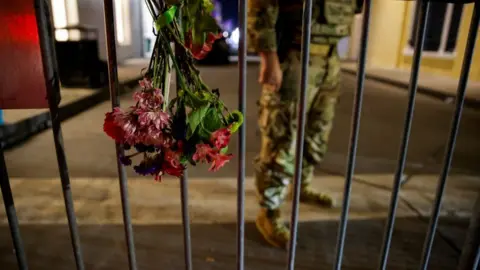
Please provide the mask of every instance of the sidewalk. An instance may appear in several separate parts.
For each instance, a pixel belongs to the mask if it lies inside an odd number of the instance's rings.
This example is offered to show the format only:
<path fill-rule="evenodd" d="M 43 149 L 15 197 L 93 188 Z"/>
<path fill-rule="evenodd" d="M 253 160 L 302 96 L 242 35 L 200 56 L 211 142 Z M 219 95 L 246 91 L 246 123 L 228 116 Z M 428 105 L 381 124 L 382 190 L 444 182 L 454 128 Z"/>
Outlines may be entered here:
<path fill-rule="evenodd" d="M 455 98 L 457 94 L 458 80 L 442 76 L 437 76 L 425 73 L 420 73 L 418 85 L 418 92 L 445 100 L 447 102 L 454 102 L 451 98 Z M 366 78 L 371 79 L 390 84 L 407 89 L 409 84 L 410 76 L 410 70 L 371 68 L 367 68 L 366 73 Z M 480 82 L 475 82 L 469 81 L 466 92 L 465 105 L 474 108 L 480 108 Z M 357 62 L 344 62 L 342 65 L 342 70 L 347 73 L 352 74 L 357 74 Z"/>
<path fill-rule="evenodd" d="M 149 178 L 129 178 L 130 203 L 139 269 L 157 269 L 174 270 L 183 268 L 183 237 L 179 181 L 168 178 L 161 183 L 156 183 Z M 74 269 L 74 264 L 59 178 L 12 178 L 11 182 L 17 212 L 30 266 L 39 270 L 50 270 L 52 265 L 57 269 Z M 117 178 L 72 178 L 71 184 L 83 251 L 87 269 L 104 270 L 127 269 L 127 260 L 120 199 Z M 194 269 L 234 269 L 236 257 L 236 178 L 213 179 L 189 178 L 189 204 L 191 224 Z M 373 269 L 377 264 L 391 193 L 392 174 L 357 175 L 352 187 L 351 203 L 343 266 L 345 270 Z M 438 177 L 433 175 L 421 175 L 415 177 L 402 188 L 397 213 L 388 269 L 417 269 L 428 222 L 425 216 L 429 214 L 434 197 Z M 459 175 L 452 175 L 447 186 L 429 268 L 439 270 L 455 268 L 468 226 L 470 212 L 480 186 L 479 178 Z M 301 205 L 299 219 L 299 238 L 296 263 L 296 269 L 331 269 L 334 259 L 337 234 L 341 205 L 328 211 L 314 206 Z M 247 178 L 246 183 L 245 222 L 246 269 L 280 269 L 284 268 L 287 252 L 266 246 L 256 230 L 254 223 L 258 208 L 256 203 L 253 179 Z M 0 263 L 6 270 L 15 269 L 15 260 L 5 214 L 2 209 L 0 216 Z M 328 191 L 339 201 L 343 198 L 344 177 L 325 176 L 314 179 L 313 183 L 317 188 Z M 291 201 L 285 204 L 285 218 L 289 219 Z"/>
<path fill-rule="evenodd" d="M 49 111 L 47 107 L 44 109 L 31 109 L 9 110 L 4 110 L 3 115 L 4 125 L 0 125 L 0 141 L 4 142 L 7 149 L 14 146 L 44 130 L 51 126 Z M 109 98 L 109 91 L 108 86 L 100 89 L 78 88 L 61 88 L 60 117 L 62 121 L 78 114 L 92 107 Z M 148 59 L 130 59 L 118 67 L 118 72 L 120 91 L 130 88 L 135 86 L 140 76 L 141 69 L 148 65 Z"/>

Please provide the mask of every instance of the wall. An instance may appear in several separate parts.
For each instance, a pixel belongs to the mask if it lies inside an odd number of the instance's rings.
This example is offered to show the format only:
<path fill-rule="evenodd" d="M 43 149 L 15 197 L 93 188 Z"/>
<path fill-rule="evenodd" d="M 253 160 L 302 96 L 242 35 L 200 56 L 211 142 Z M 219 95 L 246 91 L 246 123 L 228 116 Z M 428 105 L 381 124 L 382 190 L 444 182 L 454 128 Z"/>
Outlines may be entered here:
<path fill-rule="evenodd" d="M 470 24 L 473 13 L 473 4 L 469 4 L 464 7 L 461 25 L 460 26 L 460 30 L 458 38 L 457 47 L 457 56 L 454 63 L 452 73 L 453 77 L 459 77 L 460 75 L 467 41 Z M 477 37 L 474 55 L 472 61 L 469 79 L 473 81 L 480 81 L 480 34 L 477 33 Z"/>
<path fill-rule="evenodd" d="M 369 42 L 367 60 L 367 66 L 374 67 L 395 68 L 397 65 L 399 51 L 402 38 L 402 32 L 405 16 L 404 14 L 406 3 L 405 1 L 395 1 L 373 0 L 371 6 L 371 13 L 369 35 Z"/>
<path fill-rule="evenodd" d="M 406 49 L 408 40 L 410 36 L 412 20 L 415 2 L 411 1 L 395 1 L 373 0 L 370 20 L 367 61 L 367 66 L 371 67 L 391 69 L 397 68 L 404 69 L 411 69 L 412 57 L 413 52 Z M 421 71 L 428 73 L 451 77 L 456 79 L 460 76 L 471 19 L 473 12 L 473 4 L 468 4 L 464 6 L 457 40 L 456 53 L 454 54 L 440 56 L 430 52 L 424 52 L 422 56 Z M 358 47 L 360 43 L 360 17 L 354 22 L 349 44 L 349 59 L 355 59 L 358 54 Z M 478 35 L 469 78 L 472 81 L 480 81 L 480 35 Z"/>
<path fill-rule="evenodd" d="M 410 69 L 412 65 L 413 53 L 412 51 L 407 51 L 408 43 L 411 33 L 411 26 L 413 21 L 415 2 L 408 2 L 405 9 L 404 18 L 404 23 L 402 33 L 401 48 L 399 52 L 398 63 L 398 67 L 405 69 Z M 453 69 L 455 58 L 448 55 L 440 57 L 429 52 L 424 52 L 422 55 L 421 70 L 425 72 L 437 74 L 446 76 L 450 76 Z"/>
<path fill-rule="evenodd" d="M 452 55 L 440 56 L 427 53 L 422 54 L 421 70 L 425 72 L 456 78 L 460 75 L 470 23 L 473 12 L 473 4 L 464 5 L 463 13 L 458 36 L 457 38 L 456 53 Z M 412 55 L 403 51 L 403 49 L 407 47 L 407 43 L 410 32 L 410 22 L 413 15 L 413 8 L 414 2 L 408 2 L 404 20 L 408 22 L 404 24 L 404 28 L 402 32 L 401 49 L 398 60 L 398 67 L 407 69 L 411 68 L 412 59 Z M 480 81 L 480 46 L 479 38 L 477 37 L 475 52 L 472 63 L 470 75 L 469 79 L 472 81 Z"/>
<path fill-rule="evenodd" d="M 356 14 L 354 18 L 353 24 L 351 28 L 351 33 L 349 45 L 348 55 L 348 59 L 351 60 L 355 60 L 355 62 L 358 58 L 361 43 L 362 25 L 363 15 L 361 14 Z"/>
<path fill-rule="evenodd" d="M 103 1 L 99 0 L 78 0 L 79 23 L 82 24 L 97 28 L 99 36 L 99 54 L 101 59 L 106 60 L 106 47 L 105 32 L 103 10 Z M 143 0 L 129 0 L 130 7 L 131 37 L 131 44 L 128 46 L 119 46 L 117 43 L 117 60 L 120 65 L 125 60 L 130 58 L 142 57 L 142 36 L 141 13 L 141 4 L 143 4 Z"/>

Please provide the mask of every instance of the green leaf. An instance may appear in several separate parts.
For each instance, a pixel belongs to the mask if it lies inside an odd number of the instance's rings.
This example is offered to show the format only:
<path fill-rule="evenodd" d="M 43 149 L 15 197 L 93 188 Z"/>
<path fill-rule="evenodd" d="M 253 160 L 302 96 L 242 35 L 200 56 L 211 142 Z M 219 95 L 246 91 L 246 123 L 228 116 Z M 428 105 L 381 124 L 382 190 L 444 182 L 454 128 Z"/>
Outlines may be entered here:
<path fill-rule="evenodd" d="M 207 130 L 204 126 L 204 123 L 201 123 L 198 128 L 197 133 L 197 134 L 202 141 L 209 141 L 211 136 L 211 132 Z"/>
<path fill-rule="evenodd" d="M 209 14 L 213 11 L 214 7 L 213 3 L 209 0 L 202 0 L 202 5 L 206 12 Z"/>
<path fill-rule="evenodd" d="M 243 124 L 244 118 L 243 114 L 240 111 L 236 110 L 234 112 L 233 110 L 227 118 L 227 125 L 231 125 L 231 132 L 233 133 L 237 131 L 239 127 Z"/>
<path fill-rule="evenodd" d="M 206 33 L 211 32 L 216 33 L 220 30 L 216 20 L 211 16 L 206 14 L 205 14 L 201 17 L 200 28 Z"/>
<path fill-rule="evenodd" d="M 198 14 L 195 16 L 198 16 L 194 23 L 192 24 L 193 28 L 191 29 L 192 31 L 192 43 L 196 45 L 202 45 L 206 42 L 207 34 L 211 32 L 214 33 L 218 33 L 220 29 L 215 19 L 209 15 L 207 14 Z"/>
<path fill-rule="evenodd" d="M 189 161 L 188 156 L 181 156 L 180 159 L 181 164 L 186 165 L 187 162 Z"/>
<path fill-rule="evenodd" d="M 193 28 L 192 31 L 192 42 L 193 44 L 202 45 L 205 43 L 206 39 L 206 34 L 200 23 L 196 23 Z"/>
<path fill-rule="evenodd" d="M 211 132 L 215 131 L 219 129 L 223 126 L 222 119 L 222 117 L 217 108 L 211 107 L 205 117 L 204 121 L 203 126 L 207 131 Z"/>
<path fill-rule="evenodd" d="M 193 111 L 188 115 L 187 120 L 189 127 L 189 129 L 187 133 L 187 139 L 191 137 L 194 133 L 197 128 L 203 121 L 209 109 L 210 105 L 211 104 L 207 104 L 198 108 Z"/>
<path fill-rule="evenodd" d="M 225 147 L 220 150 L 221 155 L 222 154 L 226 154 L 228 151 L 228 146 Z"/>
<path fill-rule="evenodd" d="M 155 27 L 157 31 L 169 24 L 174 20 L 176 14 L 177 8 L 175 5 L 169 8 L 169 9 L 159 16 L 158 17 L 155 21 Z"/>

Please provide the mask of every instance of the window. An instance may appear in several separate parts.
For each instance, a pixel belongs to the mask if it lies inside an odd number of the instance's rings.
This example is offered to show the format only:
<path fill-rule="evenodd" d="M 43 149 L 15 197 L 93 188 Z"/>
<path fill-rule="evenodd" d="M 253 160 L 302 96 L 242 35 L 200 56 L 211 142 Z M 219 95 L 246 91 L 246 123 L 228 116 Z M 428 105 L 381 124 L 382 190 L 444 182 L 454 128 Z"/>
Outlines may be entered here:
<path fill-rule="evenodd" d="M 463 8 L 463 4 L 454 4 L 437 2 L 433 2 L 430 4 L 430 8 L 427 20 L 427 27 L 425 36 L 424 51 L 433 53 L 435 55 L 446 55 L 455 53 L 456 44 Z M 413 17 L 410 38 L 408 41 L 408 46 L 407 51 L 413 52 L 413 50 L 416 38 L 416 32 L 418 27 L 419 11 L 414 7 L 415 12 Z"/>
<path fill-rule="evenodd" d="M 120 45 L 130 45 L 131 41 L 130 28 L 130 19 L 129 4 L 129 0 L 115 0 L 114 4 L 115 8 L 115 25 L 116 29 L 117 41 Z"/>

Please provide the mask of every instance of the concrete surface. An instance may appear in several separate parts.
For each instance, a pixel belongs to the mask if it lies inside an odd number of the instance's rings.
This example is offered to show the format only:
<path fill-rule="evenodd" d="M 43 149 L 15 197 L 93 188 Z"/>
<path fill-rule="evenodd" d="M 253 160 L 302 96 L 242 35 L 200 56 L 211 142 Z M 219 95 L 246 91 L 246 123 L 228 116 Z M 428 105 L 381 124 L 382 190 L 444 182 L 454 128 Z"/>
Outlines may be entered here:
<path fill-rule="evenodd" d="M 367 79 L 365 93 L 356 170 L 343 269 L 376 269 L 386 214 L 388 210 L 391 189 L 405 113 L 407 93 L 401 89 Z M 126 256 L 113 143 L 102 131 L 104 113 L 110 110 L 110 102 L 106 102 L 64 122 L 63 127 L 66 151 L 87 269 L 128 269 Z M 70 243 L 51 132 L 46 131 L 18 148 L 5 153 L 23 236 L 32 269 L 75 269 Z M 452 105 L 418 94 L 406 169 L 409 179 L 401 192 L 392 249 L 388 269 L 417 269 L 431 207 L 442 162 L 443 149 L 449 133 Z M 216 174 L 208 173 L 204 167 L 189 168 L 190 202 L 194 264 L 195 269 L 235 269 L 236 189 L 236 159 Z M 129 186 L 139 269 L 183 269 L 183 244 L 178 181 L 168 179 L 157 185 L 149 178 L 137 178 L 128 167 Z M 464 239 L 471 207 L 479 190 L 480 131 L 479 127 L 480 115 L 478 111 L 466 108 L 463 115 L 453 166 L 442 208 L 442 217 L 434 247 L 430 270 L 454 269 Z M 246 269 L 282 269 L 286 260 L 286 253 L 266 246 L 256 232 L 253 222 L 257 209 L 251 177 L 253 173 L 251 162 L 258 151 L 259 137 L 256 127 L 256 103 L 260 89 L 256 82 L 258 67 L 248 66 L 247 142 L 246 245 Z M 301 206 L 297 269 L 332 269 L 340 209 L 323 210 L 310 206 Z M 355 76 L 345 75 L 329 152 L 325 160 L 318 168 L 314 186 L 330 191 L 337 198 L 342 198 L 348 143 L 353 96 L 355 89 Z M 237 107 L 237 70 L 235 66 L 201 67 L 202 75 L 210 86 L 220 88 L 222 98 L 231 109 Z M 5 270 L 15 269 L 15 260 L 4 212 L 0 210 L 0 264 Z M 131 104 L 130 94 L 122 97 L 123 107 Z M 237 141 L 235 137 L 230 148 L 236 154 Z"/>
<path fill-rule="evenodd" d="M 183 269 L 183 242 L 178 181 L 170 178 L 159 184 L 143 178 L 130 178 L 129 183 L 130 201 L 139 269 Z M 44 179 L 14 178 L 11 182 L 23 238 L 25 243 L 31 269 L 73 269 L 74 266 L 59 179 Z M 236 202 L 236 178 L 224 178 L 211 180 L 195 178 L 189 181 L 194 269 L 231 269 L 235 268 Z M 85 260 L 87 269 L 127 269 L 127 263 L 117 178 L 73 178 L 72 186 Z M 343 269 L 375 269 L 378 259 L 385 219 L 388 210 L 390 191 L 380 188 L 391 175 L 375 176 L 361 175 L 361 181 L 355 181 L 352 188 L 351 205 Z M 402 191 L 397 217 L 388 269 L 417 269 L 427 224 L 418 213 L 430 210 L 431 196 L 436 184 L 435 178 L 423 177 L 419 181 L 408 183 Z M 438 234 L 434 245 L 430 269 L 453 269 L 459 256 L 458 251 L 447 242 L 452 240 L 461 245 L 464 240 L 467 223 L 466 219 L 479 186 L 479 178 L 455 176 L 447 191 Z M 325 210 L 312 206 L 302 205 L 300 209 L 299 238 L 296 269 L 331 269 L 334 258 L 340 208 Z M 246 269 L 283 269 L 287 252 L 271 248 L 265 244 L 253 226 L 257 209 L 252 178 L 246 181 Z M 4 270 L 15 269 L 15 259 L 4 212 L 0 212 L 0 264 Z M 342 198 L 343 178 L 332 176 L 318 177 L 314 183 L 317 188 L 330 191 L 335 198 Z M 285 213 L 289 214 L 290 202 L 285 207 Z"/>
<path fill-rule="evenodd" d="M 140 72 L 141 68 L 148 64 L 148 60 L 142 59 L 132 59 L 127 61 L 118 67 L 118 72 L 119 82 L 122 83 L 130 81 L 133 79 L 141 77 Z M 65 106 L 76 101 L 83 99 L 96 93 L 102 89 L 78 88 L 71 88 L 61 87 L 61 100 L 60 107 Z M 4 121 L 8 124 L 14 124 L 16 123 L 34 116 L 48 111 L 48 107 L 44 109 L 26 109 L 8 110 L 4 110 Z"/>
<path fill-rule="evenodd" d="M 396 169 L 401 136 L 403 131 L 407 99 L 407 92 L 389 85 L 367 80 L 364 99 L 356 172 L 364 174 L 393 173 Z M 105 112 L 110 111 L 110 102 L 105 102 L 81 114 L 64 122 L 62 126 L 64 133 L 65 145 L 70 172 L 73 177 L 113 177 L 117 175 L 113 143 L 103 132 L 102 127 Z M 423 95 L 418 95 L 411 134 L 406 170 L 407 174 L 415 174 L 422 173 L 435 174 L 439 173 L 442 165 L 443 149 L 448 137 L 453 106 Z M 11 177 L 27 177 L 40 178 L 57 176 L 57 166 L 51 132 L 45 131 L 26 143 L 21 147 L 5 153 Z M 345 171 L 351 122 L 353 97 L 355 89 L 355 76 L 345 75 L 342 84 L 342 94 L 338 105 L 328 153 L 324 162 L 318 167 L 318 171 L 341 174 Z M 463 113 L 453 164 L 454 172 L 478 175 L 480 168 L 477 163 L 480 158 L 480 115 L 478 111 L 466 108 Z M 256 126 L 257 116 L 256 102 L 259 96 L 260 89 L 257 83 L 258 66 L 249 66 L 247 85 L 247 175 L 253 175 L 252 162 L 259 148 L 259 134 Z M 220 88 L 222 98 L 230 109 L 237 107 L 237 70 L 235 66 L 224 67 L 202 67 L 202 75 L 210 86 Z M 191 175 L 205 177 L 230 177 L 235 175 L 236 167 L 236 158 L 226 168 L 214 174 L 208 173 L 205 167 L 192 168 Z M 121 99 L 122 106 L 128 106 L 132 104 L 131 94 L 126 94 Z M 236 135 L 229 148 L 236 153 L 237 141 Z M 133 176 L 132 169 L 126 170 Z"/>

